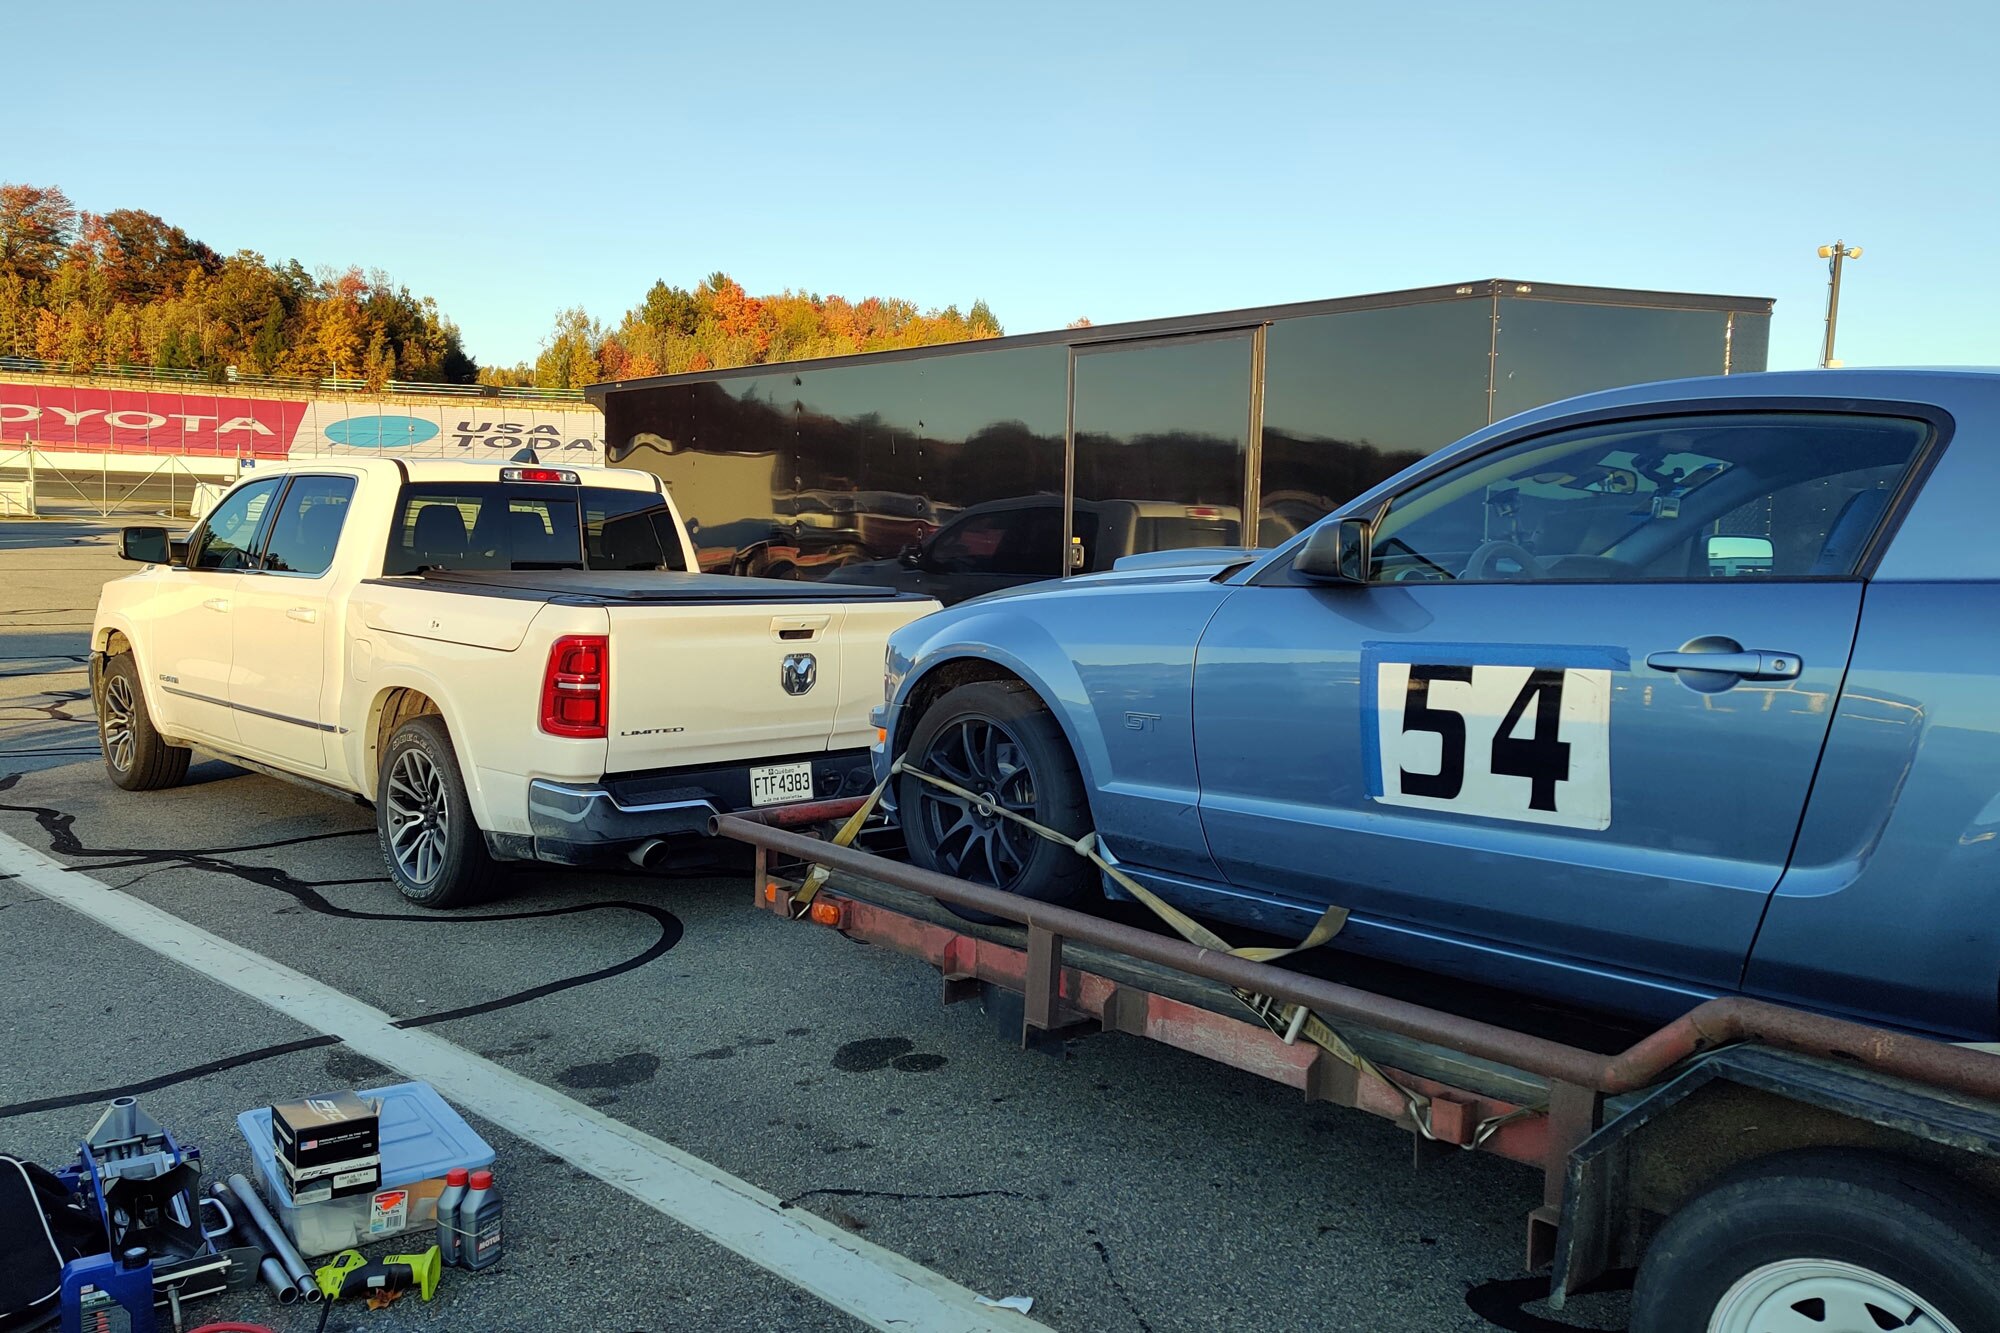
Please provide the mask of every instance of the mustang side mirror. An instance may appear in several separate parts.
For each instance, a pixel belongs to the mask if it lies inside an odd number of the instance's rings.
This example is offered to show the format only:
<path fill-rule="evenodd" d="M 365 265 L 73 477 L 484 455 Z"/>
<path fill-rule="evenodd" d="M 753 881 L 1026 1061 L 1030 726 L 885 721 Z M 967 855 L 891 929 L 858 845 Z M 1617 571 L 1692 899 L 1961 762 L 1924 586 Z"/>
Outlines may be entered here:
<path fill-rule="evenodd" d="M 154 564 L 172 564 L 172 552 L 168 531 L 162 527 L 128 527 L 121 531 L 120 556 L 124 560 Z"/>
<path fill-rule="evenodd" d="M 1294 559 L 1293 568 L 1298 573 L 1311 579 L 1362 584 L 1367 583 L 1370 566 L 1371 525 L 1361 519 L 1342 519 L 1316 527 Z"/>
<path fill-rule="evenodd" d="M 913 542 L 903 547 L 897 557 L 900 564 L 904 567 L 914 569 L 918 567 L 921 561 L 923 553 L 923 545 L 919 542 Z"/>

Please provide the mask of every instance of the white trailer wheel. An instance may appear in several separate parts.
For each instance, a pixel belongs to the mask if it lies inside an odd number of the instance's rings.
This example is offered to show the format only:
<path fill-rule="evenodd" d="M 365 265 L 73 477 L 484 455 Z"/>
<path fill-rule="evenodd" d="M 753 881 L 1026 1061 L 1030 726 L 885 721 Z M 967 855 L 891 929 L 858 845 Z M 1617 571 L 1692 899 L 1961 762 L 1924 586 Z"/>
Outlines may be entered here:
<path fill-rule="evenodd" d="M 1861 1266 L 1832 1259 L 1798 1258 L 1772 1262 L 1744 1275 L 1724 1295 L 1708 1325 L 1708 1333 L 1879 1333 L 1884 1329 L 1907 1329 L 1917 1333 L 1967 1333 L 1901 1284 Z"/>

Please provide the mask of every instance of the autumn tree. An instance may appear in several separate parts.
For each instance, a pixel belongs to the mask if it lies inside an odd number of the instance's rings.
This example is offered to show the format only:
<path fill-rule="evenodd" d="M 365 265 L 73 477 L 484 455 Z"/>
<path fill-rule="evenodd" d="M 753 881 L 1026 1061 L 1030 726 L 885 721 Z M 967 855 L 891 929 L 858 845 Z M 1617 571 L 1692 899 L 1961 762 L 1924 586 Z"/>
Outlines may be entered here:
<path fill-rule="evenodd" d="M 77 209 L 60 188 L 0 183 L 0 271 L 31 283 L 46 278 L 56 269 L 74 238 L 78 217 Z"/>
<path fill-rule="evenodd" d="M 221 381 L 230 370 L 249 375 L 364 377 L 377 386 L 390 380 L 471 383 L 479 369 L 464 350 L 460 332 L 430 298 L 419 298 L 378 270 L 328 269 L 311 275 L 297 261 L 271 262 L 250 249 L 225 256 L 154 213 L 120 208 L 100 215 L 78 210 L 59 188 L 0 184 L 0 355 L 33 356 L 79 370 L 105 364 L 191 370 Z"/>
<path fill-rule="evenodd" d="M 955 306 L 925 311 L 905 299 L 868 298 L 858 301 L 788 289 L 773 295 L 753 296 L 727 274 L 716 271 L 691 290 L 656 281 L 614 328 L 600 328 L 579 308 L 561 313 L 536 366 L 536 384 L 589 383 L 577 374 L 612 380 L 838 355 L 999 336 L 1003 329 L 986 302 L 978 299 L 963 313 Z"/>

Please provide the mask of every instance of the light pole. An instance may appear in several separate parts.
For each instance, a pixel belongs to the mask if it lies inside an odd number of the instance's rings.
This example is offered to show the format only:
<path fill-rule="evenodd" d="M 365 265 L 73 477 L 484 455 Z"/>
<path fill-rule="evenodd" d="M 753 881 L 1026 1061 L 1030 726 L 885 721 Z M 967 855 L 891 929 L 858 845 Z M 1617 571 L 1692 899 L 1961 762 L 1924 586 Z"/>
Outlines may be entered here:
<path fill-rule="evenodd" d="M 1839 295 L 1843 261 L 1847 259 L 1858 259 L 1863 253 L 1861 246 L 1846 247 L 1842 241 L 1837 240 L 1833 244 L 1820 246 L 1817 252 L 1820 258 L 1830 259 L 1830 275 L 1825 336 L 1820 368 L 1831 368 L 1839 364 L 1834 357 L 1834 351 Z"/>

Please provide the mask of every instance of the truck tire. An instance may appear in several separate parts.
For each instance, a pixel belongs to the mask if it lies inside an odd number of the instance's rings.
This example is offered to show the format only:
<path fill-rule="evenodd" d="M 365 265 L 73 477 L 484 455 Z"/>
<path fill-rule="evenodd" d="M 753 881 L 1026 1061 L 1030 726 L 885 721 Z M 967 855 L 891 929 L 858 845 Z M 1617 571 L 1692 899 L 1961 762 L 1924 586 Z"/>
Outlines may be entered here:
<path fill-rule="evenodd" d="M 408 720 L 395 730 L 382 756 L 375 807 L 379 841 L 394 884 L 408 901 L 428 909 L 463 906 L 480 898 L 496 872 L 483 835 L 474 822 L 461 772 L 442 718 L 432 713 Z"/>
<path fill-rule="evenodd" d="M 1042 902 L 1071 904 L 1093 884 L 1097 871 L 1087 858 L 991 811 L 1000 805 L 1074 839 L 1091 830 L 1092 824 L 1083 778 L 1060 727 L 1046 705 L 1024 684 L 983 680 L 948 691 L 917 722 L 904 755 L 905 764 L 946 779 L 987 799 L 967 802 L 904 771 L 896 792 L 906 841 L 914 862 L 933 871 L 989 885 Z M 958 915 L 983 922 L 1000 919 L 953 906 Z"/>
<path fill-rule="evenodd" d="M 111 780 L 119 787 L 131 791 L 157 790 L 179 785 L 185 778 L 191 759 L 191 749 L 171 744 L 159 733 L 151 722 L 134 655 L 122 652 L 107 659 L 99 675 L 95 705 L 104 760 Z"/>
<path fill-rule="evenodd" d="M 1773 1156 L 1740 1171 L 1685 1206 L 1666 1223 L 1646 1253 L 1637 1277 L 1630 1333 L 1759 1333 L 1776 1328 L 1877 1329 L 1906 1328 L 1934 1333 L 1963 1333 L 2000 1328 L 2000 1223 L 1979 1196 L 1948 1178 L 1894 1158 L 1850 1150 L 1810 1150 Z"/>

